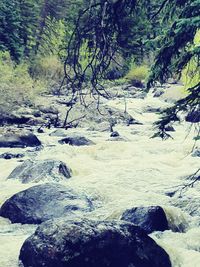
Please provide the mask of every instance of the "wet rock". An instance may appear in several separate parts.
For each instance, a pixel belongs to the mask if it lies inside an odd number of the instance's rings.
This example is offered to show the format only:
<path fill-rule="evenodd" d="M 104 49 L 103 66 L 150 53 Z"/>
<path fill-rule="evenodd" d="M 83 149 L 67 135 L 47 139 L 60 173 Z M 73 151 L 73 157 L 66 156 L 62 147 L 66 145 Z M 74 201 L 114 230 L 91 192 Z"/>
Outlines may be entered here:
<path fill-rule="evenodd" d="M 64 144 L 68 144 L 74 146 L 84 146 L 95 145 L 93 144 L 95 143 L 90 140 L 82 136 L 69 136 L 64 138 L 60 140 L 59 139 L 59 143 Z"/>
<path fill-rule="evenodd" d="M 71 177 L 71 172 L 70 168 L 67 167 L 66 164 L 61 161 L 55 160 L 50 160 L 46 159 L 48 160 L 27 160 L 13 170 L 11 174 L 8 177 L 8 179 L 18 179 L 23 183 L 35 182 L 39 182 L 44 180 L 48 180 L 50 182 L 54 182 L 54 181 L 58 182 L 66 179 Z"/>
<path fill-rule="evenodd" d="M 192 152 L 192 157 L 200 157 L 200 149 L 195 149 L 193 153 Z"/>
<path fill-rule="evenodd" d="M 164 210 L 159 206 L 152 206 L 148 207 L 138 207 L 126 210 L 122 215 L 121 219 L 135 224 L 139 226 L 148 234 L 154 231 L 164 231 L 169 229 L 167 219 Z"/>
<path fill-rule="evenodd" d="M 42 128 L 38 128 L 37 131 L 39 133 L 44 133 L 44 130 Z"/>
<path fill-rule="evenodd" d="M 39 226 L 34 234 L 25 241 L 21 249 L 19 258 L 25 267 L 100 267 L 171 267 L 170 259 L 166 252 L 156 244 L 156 242 L 146 235 L 142 229 L 130 223 L 115 221 L 106 221 L 76 220 L 76 221 L 59 218 L 59 219 L 48 221 Z"/>
<path fill-rule="evenodd" d="M 9 114 L 9 115 L 1 117 L 0 119 L 0 123 L 1 125 L 8 124 L 25 124 L 32 118 L 29 116 L 17 115 Z"/>
<path fill-rule="evenodd" d="M 18 147 L 22 147 L 20 148 L 27 147 L 31 147 L 40 146 L 41 144 L 41 143 L 38 139 L 33 133 L 29 132 L 21 131 L 17 131 L 19 132 L 8 132 L 4 134 L 0 135 L 0 147 L 12 147 L 10 148 Z"/>
<path fill-rule="evenodd" d="M 199 123 L 200 121 L 200 110 L 197 110 L 189 112 L 185 119 L 187 122 L 195 123 Z"/>
<path fill-rule="evenodd" d="M 143 125 L 143 123 L 139 122 L 139 121 L 131 117 L 127 120 L 127 126 L 132 125 Z"/>
<path fill-rule="evenodd" d="M 165 131 L 167 131 L 174 132 L 175 130 L 173 126 L 172 125 L 169 125 L 165 126 Z"/>
<path fill-rule="evenodd" d="M 135 79 L 134 79 L 132 80 L 131 81 L 131 85 L 138 88 L 145 88 L 145 86 L 143 82 L 139 80 Z"/>
<path fill-rule="evenodd" d="M 111 137 L 119 137 L 120 136 L 118 132 L 116 131 L 115 131 L 111 133 L 110 136 Z"/>
<path fill-rule="evenodd" d="M 78 194 L 70 188 L 64 186 L 64 185 L 53 183 L 48 183 L 46 184 L 38 185 L 25 190 L 18 193 L 13 196 L 4 203 L 0 210 L 0 216 L 10 219 L 12 223 L 33 224 L 39 224 L 47 220 L 58 217 L 64 216 L 68 219 L 74 213 L 80 214 L 81 212 L 92 211 L 92 205 L 86 196 Z"/>
<path fill-rule="evenodd" d="M 164 88 L 155 88 L 153 91 L 153 97 L 156 97 L 154 98 L 162 96 L 164 94 L 165 90 Z"/>
<path fill-rule="evenodd" d="M 161 112 L 161 108 L 160 107 L 156 107 L 148 106 L 144 109 L 144 112 L 149 113 L 160 113 Z"/>
<path fill-rule="evenodd" d="M 21 158 L 25 156 L 22 154 L 18 154 L 8 153 L 4 153 L 0 155 L 0 159 L 1 158 L 8 160 L 14 158 Z"/>

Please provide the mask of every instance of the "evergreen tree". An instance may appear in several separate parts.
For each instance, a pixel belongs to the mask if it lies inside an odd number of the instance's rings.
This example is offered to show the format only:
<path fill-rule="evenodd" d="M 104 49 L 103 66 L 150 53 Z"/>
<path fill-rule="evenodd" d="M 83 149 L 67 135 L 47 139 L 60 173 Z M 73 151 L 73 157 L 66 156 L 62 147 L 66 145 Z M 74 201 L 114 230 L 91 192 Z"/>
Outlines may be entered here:
<path fill-rule="evenodd" d="M 183 70 L 191 60 L 196 60 L 196 68 L 200 69 L 200 44 L 195 44 L 195 36 L 200 27 L 200 0 L 182 0 L 170 1 L 164 1 L 168 14 L 172 13 L 173 16 L 176 7 L 178 10 L 178 16 L 166 34 L 163 40 L 163 45 L 155 59 L 155 63 L 152 68 L 148 83 L 148 89 L 157 81 L 164 83 L 169 78 L 176 74 L 180 77 Z M 166 109 L 160 121 L 156 123 L 159 130 L 156 136 L 160 136 L 163 138 L 169 137 L 165 130 L 167 124 L 174 121 L 178 120 L 177 115 L 179 111 L 185 111 L 200 112 L 200 76 L 199 79 L 192 87 L 188 89 L 189 94 L 184 99 L 179 100 L 173 107 Z"/>
<path fill-rule="evenodd" d="M 4 50 L 2 51 L 8 50 L 10 53 L 13 59 L 18 61 L 22 56 L 24 47 L 23 46 L 23 40 L 21 36 L 21 14 L 19 1 L 15 0 L 11 0 L 9 1 L 5 0 L 1 0 L 0 3 L 0 50 Z"/>

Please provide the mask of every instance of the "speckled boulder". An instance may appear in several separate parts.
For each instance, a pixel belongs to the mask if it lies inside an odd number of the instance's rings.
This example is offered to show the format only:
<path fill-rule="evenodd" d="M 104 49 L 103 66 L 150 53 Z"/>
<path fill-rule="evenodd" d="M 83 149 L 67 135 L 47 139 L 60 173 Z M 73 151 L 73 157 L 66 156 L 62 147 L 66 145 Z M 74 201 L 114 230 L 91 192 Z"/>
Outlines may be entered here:
<path fill-rule="evenodd" d="M 20 261 L 23 263 L 24 267 L 61 267 L 171 267 L 169 257 L 165 251 L 160 247 L 142 230 L 138 227 L 132 224 L 118 221 L 94 221 L 84 220 L 68 221 L 63 218 L 59 218 L 59 219 L 48 221 L 39 226 L 35 233 L 24 242 L 20 252 Z"/>

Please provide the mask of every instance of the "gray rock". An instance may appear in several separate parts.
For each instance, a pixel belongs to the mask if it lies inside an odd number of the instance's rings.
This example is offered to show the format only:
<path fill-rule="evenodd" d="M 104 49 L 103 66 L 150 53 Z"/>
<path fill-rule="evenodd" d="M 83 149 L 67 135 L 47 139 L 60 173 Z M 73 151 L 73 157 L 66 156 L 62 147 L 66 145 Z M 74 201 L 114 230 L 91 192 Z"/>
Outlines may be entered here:
<path fill-rule="evenodd" d="M 151 206 L 149 207 L 138 207 L 126 210 L 122 215 L 121 219 L 135 224 L 139 226 L 148 234 L 154 231 L 164 231 L 169 229 L 168 224 L 168 223 L 164 210 L 159 206 Z"/>
<path fill-rule="evenodd" d="M 0 159 L 1 158 L 8 160 L 14 158 L 21 158 L 25 156 L 22 154 L 18 154 L 8 153 L 4 153 L 0 155 Z"/>
<path fill-rule="evenodd" d="M 135 119 L 131 117 L 131 119 L 130 117 L 127 121 L 127 126 L 132 125 L 142 125 L 144 124 Z"/>
<path fill-rule="evenodd" d="M 71 169 L 66 166 L 66 164 L 61 161 L 56 160 L 52 160 L 46 159 L 48 160 L 27 160 L 13 170 L 11 174 L 8 177 L 8 179 L 19 179 L 22 183 L 37 182 L 43 181 L 48 179 L 49 182 L 53 182 L 56 181 L 56 182 L 64 180 L 71 177 Z"/>
<path fill-rule="evenodd" d="M 39 146 L 42 144 L 34 134 L 30 132 L 19 131 L 17 132 L 9 132 L 1 135 L 0 138 L 0 147 L 9 147 L 13 148 L 18 147 L 24 148 L 22 147 L 32 147 Z"/>
<path fill-rule="evenodd" d="M 165 126 L 165 131 L 167 131 L 174 132 L 175 130 L 173 126 L 172 125 L 169 125 Z"/>
<path fill-rule="evenodd" d="M 68 144 L 74 146 L 85 146 L 94 145 L 95 143 L 88 139 L 82 136 L 78 136 L 74 135 L 75 136 L 69 136 L 64 138 L 60 140 L 59 139 L 59 143 L 64 144 Z"/>
<path fill-rule="evenodd" d="M 116 131 L 115 131 L 111 133 L 110 136 L 111 137 L 119 137 L 120 136 L 118 132 Z"/>
<path fill-rule="evenodd" d="M 163 95 L 165 91 L 165 89 L 163 88 L 155 88 L 153 94 L 154 92 L 153 97 L 159 97 Z"/>
<path fill-rule="evenodd" d="M 68 221 L 63 218 L 48 221 L 39 226 L 34 234 L 25 241 L 21 249 L 19 258 L 24 267 L 99 267 L 171 267 L 170 259 L 166 252 L 162 248 L 158 246 L 154 240 L 149 237 L 138 227 L 130 223 L 115 221 L 97 221 L 81 220 L 81 219 L 74 221 L 72 220 Z"/>
<path fill-rule="evenodd" d="M 71 216 L 71 214 L 76 213 L 86 212 L 92 210 L 92 205 L 85 195 L 80 195 L 70 188 L 65 187 L 64 185 L 53 183 L 48 183 L 46 184 L 38 185 L 25 190 L 18 193 L 13 196 L 4 203 L 0 210 L 0 216 L 10 219 L 12 223 L 33 224 L 39 224 L 47 220 L 58 217 L 65 216 L 66 218 Z"/>

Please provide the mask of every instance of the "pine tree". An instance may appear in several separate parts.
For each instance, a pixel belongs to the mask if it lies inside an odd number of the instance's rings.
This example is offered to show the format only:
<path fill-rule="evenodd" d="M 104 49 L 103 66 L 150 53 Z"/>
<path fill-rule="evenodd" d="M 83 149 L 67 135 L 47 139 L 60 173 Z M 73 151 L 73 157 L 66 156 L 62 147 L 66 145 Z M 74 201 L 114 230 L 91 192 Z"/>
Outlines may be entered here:
<path fill-rule="evenodd" d="M 170 1 L 171 0 L 163 2 L 168 10 L 168 14 L 172 13 L 173 16 L 175 10 L 178 9 L 178 16 L 166 34 L 163 40 L 163 45 L 155 59 L 155 63 L 152 68 L 148 83 L 148 89 L 157 81 L 161 83 L 166 82 L 168 78 L 175 74 L 179 75 L 180 77 L 183 70 L 191 60 L 195 60 L 197 64 L 196 65 L 199 70 L 200 66 L 200 44 L 195 44 L 195 36 L 200 27 L 200 0 L 182 0 Z M 169 137 L 165 130 L 166 125 L 171 122 L 178 120 L 177 114 L 181 111 L 187 111 L 199 113 L 200 111 L 200 76 L 199 79 L 195 85 L 188 89 L 189 94 L 184 98 L 180 100 L 172 107 L 165 110 L 160 121 L 156 123 L 159 130 L 156 136 L 160 136 L 163 138 Z"/>
<path fill-rule="evenodd" d="M 19 1 L 15 0 L 11 0 L 9 1 L 5 0 L 1 0 L 0 5 L 0 50 L 4 50 L 2 51 L 8 50 L 10 53 L 12 58 L 17 61 L 22 57 L 24 48 L 23 45 L 23 40 L 21 36 L 21 15 Z"/>

